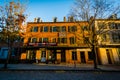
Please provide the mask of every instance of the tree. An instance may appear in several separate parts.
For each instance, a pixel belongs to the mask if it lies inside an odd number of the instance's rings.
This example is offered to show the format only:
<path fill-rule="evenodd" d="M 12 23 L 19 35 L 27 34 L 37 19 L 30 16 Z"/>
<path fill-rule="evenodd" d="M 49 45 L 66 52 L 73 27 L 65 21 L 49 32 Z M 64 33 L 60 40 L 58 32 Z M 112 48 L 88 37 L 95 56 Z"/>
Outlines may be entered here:
<path fill-rule="evenodd" d="M 22 3 L 18 0 L 18 1 L 15 2 L 15 1 L 8 2 L 5 6 L 1 7 L 0 8 L 1 12 L 0 10 L 1 17 L 0 15 L 0 24 L 1 22 L 0 27 L 0 31 L 1 29 L 0 34 L 0 42 L 6 44 L 7 44 L 8 50 L 8 54 L 7 58 L 5 62 L 4 68 L 7 68 L 7 65 L 9 61 L 10 55 L 11 55 L 13 46 L 15 46 L 14 43 L 19 42 L 21 40 L 21 36 L 19 34 L 22 32 L 23 22 L 25 22 L 26 15 L 24 15 L 25 10 L 25 6 L 21 4 Z"/>
<path fill-rule="evenodd" d="M 76 23 L 79 24 L 81 31 L 80 35 L 81 34 L 83 34 L 83 36 L 79 36 L 78 38 L 83 37 L 83 40 L 85 40 L 89 46 L 93 54 L 94 62 L 94 69 L 97 69 L 97 62 L 96 58 L 97 52 L 96 50 L 98 46 L 98 39 L 99 41 L 98 35 L 101 35 L 109 31 L 105 31 L 103 25 L 101 28 L 100 26 L 98 30 L 96 30 L 96 28 L 95 23 L 96 19 L 105 19 L 109 17 L 111 16 L 109 15 L 115 14 L 119 15 L 120 10 L 120 6 L 116 4 L 118 3 L 116 2 L 117 3 L 113 2 L 112 2 L 109 0 L 76 0 L 75 4 L 71 10 L 70 15 L 75 17 L 76 21 L 77 19 Z M 80 26 L 79 21 L 82 21 L 80 20 L 85 21 L 88 23 L 88 32 L 87 34 L 89 35 L 89 39 L 85 37 L 86 33 L 85 35 L 85 28 L 83 25 L 81 28 L 81 24 Z"/>

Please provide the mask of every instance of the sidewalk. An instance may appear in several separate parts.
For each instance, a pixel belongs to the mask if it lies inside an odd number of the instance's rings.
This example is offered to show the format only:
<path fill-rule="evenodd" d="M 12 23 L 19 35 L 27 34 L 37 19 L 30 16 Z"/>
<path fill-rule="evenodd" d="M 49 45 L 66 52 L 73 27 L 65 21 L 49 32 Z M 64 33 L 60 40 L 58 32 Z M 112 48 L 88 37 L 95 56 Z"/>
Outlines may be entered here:
<path fill-rule="evenodd" d="M 113 71 L 120 72 L 120 65 L 98 65 L 98 69 L 94 69 L 94 68 L 93 64 L 75 64 L 77 65 L 71 64 L 46 64 L 40 63 L 38 64 L 8 64 L 8 68 L 7 69 L 3 69 L 4 64 L 0 64 L 0 71 L 7 70 L 8 70 L 12 71 L 10 70 L 15 71 L 24 71 L 22 70 L 27 71 L 108 71 L 115 72 Z"/>

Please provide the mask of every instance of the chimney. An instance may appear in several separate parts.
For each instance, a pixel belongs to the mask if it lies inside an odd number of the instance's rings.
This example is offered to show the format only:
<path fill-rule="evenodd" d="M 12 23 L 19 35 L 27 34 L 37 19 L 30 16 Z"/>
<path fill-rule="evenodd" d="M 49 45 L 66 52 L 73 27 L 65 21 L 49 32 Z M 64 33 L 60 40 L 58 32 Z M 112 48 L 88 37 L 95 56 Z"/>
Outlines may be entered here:
<path fill-rule="evenodd" d="M 70 17 L 68 17 L 68 22 L 70 22 Z"/>
<path fill-rule="evenodd" d="M 37 20 L 37 22 L 40 22 L 40 17 L 38 17 Z"/>
<path fill-rule="evenodd" d="M 70 17 L 70 22 L 73 22 L 74 20 L 73 16 Z"/>
<path fill-rule="evenodd" d="M 117 14 L 113 14 L 108 18 L 111 19 L 117 19 Z"/>
<path fill-rule="evenodd" d="M 53 22 L 57 22 L 57 17 L 54 17 L 53 20 Z"/>
<path fill-rule="evenodd" d="M 37 22 L 37 18 L 34 18 L 34 22 Z"/>
<path fill-rule="evenodd" d="M 63 21 L 66 22 L 66 17 L 64 17 Z"/>

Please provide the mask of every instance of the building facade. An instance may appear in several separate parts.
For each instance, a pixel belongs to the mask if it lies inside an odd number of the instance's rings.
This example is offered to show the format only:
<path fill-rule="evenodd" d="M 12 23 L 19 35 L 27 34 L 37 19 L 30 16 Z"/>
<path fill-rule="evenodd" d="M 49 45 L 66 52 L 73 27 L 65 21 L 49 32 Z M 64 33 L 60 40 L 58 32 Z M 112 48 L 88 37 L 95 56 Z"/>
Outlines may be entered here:
<path fill-rule="evenodd" d="M 98 45 L 99 43 L 98 54 L 100 56 L 98 56 L 100 60 L 101 64 L 119 64 L 120 62 L 120 20 L 118 19 L 99 19 L 95 21 L 96 31 L 100 31 L 98 32 L 102 31 L 101 32 L 98 36 Z"/>
<path fill-rule="evenodd" d="M 86 40 L 84 40 L 83 36 L 87 38 L 89 38 L 88 27 L 88 23 L 84 21 L 75 22 L 71 21 L 65 22 L 67 21 L 59 22 L 55 21 L 53 22 L 28 22 L 27 26 L 27 30 L 25 34 L 25 35 L 22 36 L 24 39 L 23 49 L 21 53 L 20 59 L 23 61 L 38 62 L 49 63 L 75 63 L 79 64 L 83 63 L 88 64 L 93 64 L 93 55 L 90 48 L 87 44 Z M 119 49 L 120 41 L 120 32 L 119 34 L 120 26 L 120 20 L 103 20 L 97 19 L 99 20 L 95 20 L 95 28 L 96 32 L 99 31 L 103 31 L 103 29 L 105 33 L 102 33 L 97 36 L 98 38 L 97 56 L 97 60 L 98 64 L 115 64 L 120 62 L 120 47 Z M 84 28 L 84 36 L 82 30 L 82 28 L 83 26 Z"/>
<path fill-rule="evenodd" d="M 93 61 L 91 51 L 88 46 L 87 46 L 85 41 L 83 40 L 82 35 L 83 37 L 81 30 L 80 30 L 82 26 L 86 26 L 87 28 L 87 22 L 82 21 L 78 23 L 80 24 L 76 24 L 76 22 L 28 22 L 27 27 L 26 35 L 24 37 L 24 41 L 25 53 L 24 51 L 21 55 L 21 59 L 24 60 L 36 60 L 36 59 L 40 62 L 47 62 L 51 61 L 51 63 L 54 59 L 55 63 L 89 63 L 93 63 Z M 81 40 L 80 38 L 78 39 L 77 37 L 81 37 Z"/>

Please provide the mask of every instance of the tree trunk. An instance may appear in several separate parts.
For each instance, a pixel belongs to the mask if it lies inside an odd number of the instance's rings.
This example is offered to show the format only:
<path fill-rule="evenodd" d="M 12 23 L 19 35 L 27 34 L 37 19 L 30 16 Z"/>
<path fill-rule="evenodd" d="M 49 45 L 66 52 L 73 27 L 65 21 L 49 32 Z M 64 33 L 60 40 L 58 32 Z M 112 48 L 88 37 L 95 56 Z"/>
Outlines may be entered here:
<path fill-rule="evenodd" d="M 10 55 L 10 49 L 8 47 L 8 53 L 7 58 L 5 62 L 4 67 L 6 70 L 8 67 L 8 66 Z"/>
<path fill-rule="evenodd" d="M 5 62 L 4 67 L 6 70 L 8 67 L 9 60 L 10 58 L 11 52 L 12 46 L 11 48 L 10 44 L 8 44 L 8 53 L 7 58 Z"/>
<path fill-rule="evenodd" d="M 93 57 L 94 65 L 94 69 L 97 69 L 97 65 L 96 56 L 96 49 L 94 44 L 92 48 Z"/>

